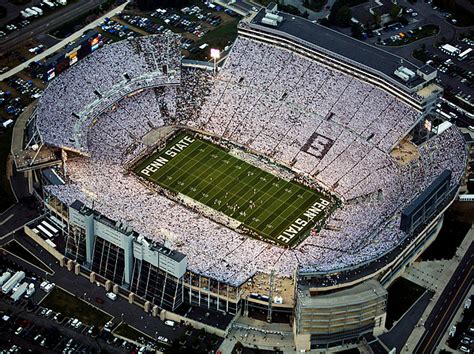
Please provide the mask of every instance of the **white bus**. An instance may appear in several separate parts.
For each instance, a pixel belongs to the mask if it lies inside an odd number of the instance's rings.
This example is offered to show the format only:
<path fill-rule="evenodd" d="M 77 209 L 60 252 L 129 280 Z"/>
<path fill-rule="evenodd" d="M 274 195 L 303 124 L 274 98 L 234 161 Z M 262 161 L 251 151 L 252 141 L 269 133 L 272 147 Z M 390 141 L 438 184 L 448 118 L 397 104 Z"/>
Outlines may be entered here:
<path fill-rule="evenodd" d="M 474 201 L 474 194 L 460 194 L 458 198 L 461 201 Z"/>
<path fill-rule="evenodd" d="M 50 224 L 43 220 L 41 223 L 44 227 L 50 231 L 55 235 L 56 235 L 60 232 L 57 229 Z"/>
<path fill-rule="evenodd" d="M 467 49 L 458 55 L 458 59 L 461 61 L 467 58 L 472 51 L 472 48 L 469 48 Z"/>
<path fill-rule="evenodd" d="M 53 248 L 56 248 L 56 244 L 51 241 L 50 239 L 46 239 L 45 242 L 50 246 Z"/>
<path fill-rule="evenodd" d="M 38 225 L 37 228 L 44 234 L 49 238 L 52 238 L 53 237 L 52 233 L 47 230 L 46 228 L 41 225 Z"/>
<path fill-rule="evenodd" d="M 63 229 L 65 228 L 65 224 L 63 222 L 53 215 L 50 215 L 49 218 L 53 223 L 54 224 L 60 228 Z"/>

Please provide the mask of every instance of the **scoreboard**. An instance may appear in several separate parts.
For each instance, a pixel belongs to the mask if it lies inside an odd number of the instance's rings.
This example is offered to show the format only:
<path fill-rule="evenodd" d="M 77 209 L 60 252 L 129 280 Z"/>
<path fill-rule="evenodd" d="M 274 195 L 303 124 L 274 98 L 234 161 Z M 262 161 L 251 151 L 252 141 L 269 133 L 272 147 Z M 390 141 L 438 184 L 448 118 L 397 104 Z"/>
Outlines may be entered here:
<path fill-rule="evenodd" d="M 49 82 L 62 72 L 101 47 L 103 43 L 101 36 L 97 31 L 90 31 L 75 42 L 70 44 L 57 54 L 45 61 L 41 66 L 42 70 L 39 74 L 45 82 Z"/>
<path fill-rule="evenodd" d="M 400 229 L 408 233 L 430 220 L 431 217 L 437 212 L 439 208 L 445 201 L 449 194 L 450 188 L 451 170 L 446 169 L 414 200 L 402 210 L 401 216 Z"/>

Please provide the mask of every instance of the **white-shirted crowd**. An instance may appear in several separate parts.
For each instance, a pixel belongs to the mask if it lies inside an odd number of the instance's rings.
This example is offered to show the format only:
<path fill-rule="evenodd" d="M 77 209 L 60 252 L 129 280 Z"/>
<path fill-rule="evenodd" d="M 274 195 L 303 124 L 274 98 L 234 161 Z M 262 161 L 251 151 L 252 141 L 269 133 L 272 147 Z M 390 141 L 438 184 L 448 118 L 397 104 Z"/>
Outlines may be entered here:
<path fill-rule="evenodd" d="M 151 87 L 166 83 L 180 83 L 176 79 L 179 75 L 180 61 L 179 36 L 172 34 L 142 37 L 119 42 L 105 46 L 83 59 L 63 73 L 50 83 L 40 99 L 36 113 L 37 126 L 44 141 L 52 146 L 71 148 L 81 152 L 88 152 L 88 143 L 83 133 L 91 123 L 96 116 L 126 95 L 144 87 Z"/>
<path fill-rule="evenodd" d="M 452 186 L 458 185 L 465 166 L 465 149 L 463 139 L 455 126 L 419 146 L 420 158 L 406 165 L 399 165 L 390 155 L 391 147 L 399 141 L 416 122 L 417 112 L 380 89 L 288 51 L 238 37 L 218 77 L 197 70 L 183 69 L 180 87 L 163 87 L 144 91 L 124 99 L 98 117 L 96 123 L 88 129 L 90 157 L 75 158 L 67 163 L 68 183 L 62 186 L 48 186 L 48 190 L 68 205 L 77 199 L 91 206 L 90 191 L 96 196 L 94 208 L 111 219 L 125 221 L 137 231 L 162 243 L 165 239 L 176 249 L 187 254 L 189 270 L 238 286 L 256 272 L 268 272 L 273 269 L 282 276 L 290 276 L 296 269 L 327 272 L 354 266 L 377 259 L 401 243 L 408 236 L 399 229 L 401 210 L 437 177 L 445 168 L 452 171 Z M 318 234 L 309 236 L 294 249 L 286 249 L 247 237 L 218 224 L 148 188 L 122 166 L 146 148 L 141 139 L 148 130 L 168 124 L 184 125 L 219 135 L 273 158 L 316 180 L 341 196 L 344 204 L 329 217 L 326 226 Z M 66 72 L 67 78 L 47 89 L 58 90 L 57 85 L 68 85 L 63 97 L 80 84 Z M 60 126 L 61 101 L 50 102 L 43 100 L 39 105 L 53 104 L 52 114 Z M 91 56 L 89 72 L 95 72 L 94 82 L 103 76 L 94 67 L 104 67 Z M 58 141 L 67 140 L 68 131 L 56 130 Z"/>

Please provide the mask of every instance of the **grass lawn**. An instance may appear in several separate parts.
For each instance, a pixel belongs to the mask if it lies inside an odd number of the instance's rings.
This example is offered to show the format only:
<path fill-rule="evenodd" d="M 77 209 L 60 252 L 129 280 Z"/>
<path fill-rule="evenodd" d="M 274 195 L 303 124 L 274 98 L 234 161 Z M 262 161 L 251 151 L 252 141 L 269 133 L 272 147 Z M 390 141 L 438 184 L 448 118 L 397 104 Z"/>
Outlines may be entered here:
<path fill-rule="evenodd" d="M 265 7 L 269 5 L 271 3 L 276 1 L 273 0 L 256 0 L 255 2 Z"/>
<path fill-rule="evenodd" d="M 425 291 L 424 288 L 404 278 L 399 278 L 393 282 L 388 289 L 387 311 L 386 328 L 389 329 L 393 326 L 394 322 L 400 319 L 405 312 L 420 298 Z"/>
<path fill-rule="evenodd" d="M 47 272 L 51 272 L 51 269 L 50 269 L 42 262 L 30 252 L 15 240 L 13 240 L 9 242 L 9 243 L 2 247 L 2 248 L 24 260 Z"/>
<path fill-rule="evenodd" d="M 112 333 L 129 339 L 133 341 L 138 342 L 140 337 L 144 337 L 150 340 L 153 340 L 153 338 L 137 330 L 133 327 L 125 323 L 121 323 Z"/>
<path fill-rule="evenodd" d="M 237 25 L 240 19 L 235 19 L 231 21 L 226 23 L 209 32 L 192 46 L 199 46 L 206 43 L 210 46 L 206 50 L 198 52 L 198 53 L 190 58 L 194 59 L 199 60 L 209 59 L 208 56 L 210 55 L 209 48 L 217 48 L 222 50 L 228 45 L 234 41 L 237 36 Z"/>
<path fill-rule="evenodd" d="M 303 6 L 313 11 L 317 12 L 321 11 L 326 4 L 327 4 L 327 0 L 304 0 L 303 2 Z"/>
<path fill-rule="evenodd" d="M 46 298 L 41 302 L 41 306 L 51 309 L 56 312 L 60 312 L 64 316 L 78 319 L 85 324 L 98 327 L 103 327 L 112 317 L 94 307 L 77 297 L 57 287 L 56 286 Z"/>
<path fill-rule="evenodd" d="M 4 6 L 0 6 L 0 19 L 5 18 L 7 14 L 7 10 Z"/>
<path fill-rule="evenodd" d="M 8 155 L 9 155 L 11 147 L 12 129 L 8 129 L 6 132 L 0 133 L 0 213 L 2 212 L 15 203 L 15 201 L 7 175 L 6 171 Z"/>
<path fill-rule="evenodd" d="M 397 46 L 409 44 L 421 39 L 435 35 L 439 33 L 439 27 L 433 24 L 429 24 L 414 29 L 412 34 L 401 39 L 396 40 L 385 45 L 389 46 Z"/>
<path fill-rule="evenodd" d="M 183 131 L 169 142 L 166 148 L 153 154 L 139 163 L 135 171 L 139 175 L 175 193 L 185 195 L 240 222 L 245 228 L 253 231 L 263 238 L 287 246 L 300 242 L 314 224 L 323 217 L 323 210 L 331 208 L 334 204 L 331 199 L 314 190 L 295 182 L 289 182 L 233 156 L 224 149 Z"/>

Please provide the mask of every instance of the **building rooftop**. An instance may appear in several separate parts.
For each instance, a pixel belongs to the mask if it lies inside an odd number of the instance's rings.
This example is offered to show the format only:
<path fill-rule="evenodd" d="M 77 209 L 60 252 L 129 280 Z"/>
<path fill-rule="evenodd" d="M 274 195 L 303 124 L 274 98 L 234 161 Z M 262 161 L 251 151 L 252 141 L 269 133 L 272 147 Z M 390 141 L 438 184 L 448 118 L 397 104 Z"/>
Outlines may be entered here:
<path fill-rule="evenodd" d="M 443 90 L 441 87 L 434 83 L 430 83 L 430 84 L 424 87 L 416 93 L 416 94 L 424 99 L 425 99 L 432 96 L 434 94 Z"/>
<path fill-rule="evenodd" d="M 363 25 L 370 24 L 374 23 L 374 15 L 370 11 L 372 8 L 382 16 L 389 14 L 392 7 L 392 1 L 388 0 L 379 1 L 371 0 L 358 5 L 351 6 L 352 17 L 359 21 Z"/>
<path fill-rule="evenodd" d="M 371 299 L 377 298 L 381 296 L 385 296 L 387 292 L 379 282 L 373 279 L 350 288 L 328 294 L 319 294 L 316 296 L 311 296 L 311 288 L 308 288 L 299 286 L 298 292 L 299 294 L 298 298 L 302 306 L 309 306 L 311 307 L 316 306 L 319 308 L 334 308 L 335 306 L 344 305 L 357 304 L 368 301 Z"/>
<path fill-rule="evenodd" d="M 300 17 L 281 12 L 277 14 L 283 18 L 283 21 L 276 27 L 265 26 L 260 22 L 265 15 L 265 10 L 261 9 L 250 22 L 251 27 L 268 30 L 269 33 L 275 30 L 307 42 L 316 49 L 321 49 L 329 51 L 338 56 L 345 61 L 352 61 L 381 73 L 400 84 L 408 88 L 412 88 L 422 83 L 423 79 L 418 76 L 406 82 L 393 74 L 401 65 L 415 72 L 419 68 L 405 59 L 371 45 L 370 45 L 324 26 L 312 22 Z"/>
<path fill-rule="evenodd" d="M 85 205 L 80 201 L 79 200 L 75 200 L 70 206 L 72 208 L 78 211 L 81 211 Z"/>
<path fill-rule="evenodd" d="M 431 66 L 427 64 L 422 66 L 421 66 L 418 70 L 424 74 L 426 75 L 433 74 L 431 73 L 436 72 L 436 69 Z"/>
<path fill-rule="evenodd" d="M 168 257 L 179 263 L 180 262 L 187 257 L 186 256 L 186 255 L 178 251 L 172 250 L 164 246 L 156 244 L 153 244 L 150 248 L 151 250 L 156 251 L 167 256 Z"/>

